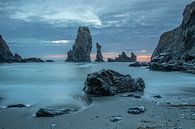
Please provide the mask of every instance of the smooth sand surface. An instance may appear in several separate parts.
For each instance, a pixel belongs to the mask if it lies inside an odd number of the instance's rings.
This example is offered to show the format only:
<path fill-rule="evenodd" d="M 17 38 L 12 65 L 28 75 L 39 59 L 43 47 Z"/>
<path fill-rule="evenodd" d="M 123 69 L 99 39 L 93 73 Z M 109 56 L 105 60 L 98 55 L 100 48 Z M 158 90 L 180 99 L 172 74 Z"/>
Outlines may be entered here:
<path fill-rule="evenodd" d="M 32 115 L 38 110 L 36 105 L 24 108 L 20 108 L 0 109 L 0 129 L 52 129 L 52 125 L 54 129 L 136 129 L 139 127 L 147 127 L 145 126 L 154 127 L 157 129 L 195 129 L 195 106 L 192 105 L 195 104 L 195 98 L 185 97 L 180 98 L 178 97 L 164 97 L 160 99 L 150 98 L 140 98 L 142 99 L 131 97 L 116 97 L 107 97 L 93 98 L 93 103 L 87 107 L 87 108 L 72 114 L 67 114 L 54 117 L 37 118 Z M 128 108 L 132 106 L 145 106 L 147 110 L 143 113 L 134 115 L 127 113 Z M 121 116 L 122 120 L 115 122 L 110 122 L 108 118 L 112 116 Z"/>

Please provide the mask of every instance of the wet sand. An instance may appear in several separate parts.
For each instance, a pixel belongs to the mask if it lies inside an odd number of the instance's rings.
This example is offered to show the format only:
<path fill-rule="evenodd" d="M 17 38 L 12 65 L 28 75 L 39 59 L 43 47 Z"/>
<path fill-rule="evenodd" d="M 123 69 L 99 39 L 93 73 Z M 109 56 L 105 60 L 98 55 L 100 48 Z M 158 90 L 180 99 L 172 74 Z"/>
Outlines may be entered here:
<path fill-rule="evenodd" d="M 194 129 L 195 125 L 195 97 L 178 97 L 170 96 L 172 97 L 154 98 L 145 98 L 123 97 L 118 96 L 114 97 L 105 97 L 93 98 L 93 103 L 86 108 L 75 113 L 71 114 L 67 114 L 54 117 L 49 117 L 37 118 L 32 115 L 38 110 L 36 105 L 24 108 L 20 108 L 0 109 L 0 129 L 62 129 L 136 129 L 139 127 L 147 127 L 145 126 L 153 127 L 156 129 Z M 130 114 L 126 111 L 133 106 L 142 106 L 146 107 L 146 112 L 139 114 Z M 112 122 L 108 119 L 112 116 L 118 116 L 123 119 L 115 122 Z"/>

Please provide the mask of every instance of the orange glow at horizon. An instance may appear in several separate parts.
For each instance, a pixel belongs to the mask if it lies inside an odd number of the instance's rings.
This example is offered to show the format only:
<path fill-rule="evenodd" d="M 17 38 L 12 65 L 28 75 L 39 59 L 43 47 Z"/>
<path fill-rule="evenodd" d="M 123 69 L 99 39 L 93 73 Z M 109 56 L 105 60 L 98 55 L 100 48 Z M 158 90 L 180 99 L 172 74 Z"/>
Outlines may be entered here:
<path fill-rule="evenodd" d="M 43 58 L 48 59 L 53 59 L 64 60 L 68 57 L 67 56 L 66 54 L 52 54 L 54 55 L 49 55 L 43 56 Z M 150 62 L 151 56 L 152 55 L 137 55 L 137 61 L 146 62 Z M 108 58 L 114 58 L 118 56 L 120 54 L 118 53 L 103 53 L 104 59 L 106 62 Z M 96 56 L 96 54 L 94 53 L 91 54 L 91 59 L 94 60 L 95 60 Z"/>

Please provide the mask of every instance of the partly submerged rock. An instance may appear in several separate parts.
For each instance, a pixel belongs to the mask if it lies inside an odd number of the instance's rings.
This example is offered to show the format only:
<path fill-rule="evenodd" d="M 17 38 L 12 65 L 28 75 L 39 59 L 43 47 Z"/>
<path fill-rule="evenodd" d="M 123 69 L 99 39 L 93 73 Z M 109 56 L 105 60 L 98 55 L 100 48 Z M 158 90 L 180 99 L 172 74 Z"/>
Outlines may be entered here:
<path fill-rule="evenodd" d="M 108 58 L 108 62 L 136 62 L 137 61 L 137 57 L 136 56 L 132 51 L 131 56 L 132 57 L 128 57 L 125 52 L 121 52 L 123 53 L 117 57 L 115 57 L 115 59 Z"/>
<path fill-rule="evenodd" d="M 44 62 L 56 62 L 53 60 L 47 60 Z"/>
<path fill-rule="evenodd" d="M 121 120 L 122 120 L 122 116 L 118 115 L 119 116 L 111 116 L 106 118 L 111 122 L 117 122 Z"/>
<path fill-rule="evenodd" d="M 104 62 L 103 57 L 101 50 L 101 45 L 97 43 L 96 44 L 97 52 L 96 56 L 96 60 L 94 61 L 99 62 Z"/>
<path fill-rule="evenodd" d="M 149 66 L 149 63 L 147 62 L 135 62 L 130 64 L 129 63 L 129 67 L 145 67 Z"/>
<path fill-rule="evenodd" d="M 67 53 L 67 57 L 66 61 L 69 62 L 88 62 L 92 61 L 90 59 L 90 54 L 92 50 L 92 38 L 88 27 L 79 27 L 77 37 L 73 46 L 72 50 L 71 50 Z"/>
<path fill-rule="evenodd" d="M 15 104 L 13 105 L 8 105 L 7 108 L 22 108 L 27 107 L 27 105 L 21 104 Z"/>
<path fill-rule="evenodd" d="M 142 106 L 138 106 L 136 107 L 130 107 L 127 112 L 130 114 L 138 114 L 142 113 L 146 111 L 146 107 Z"/>
<path fill-rule="evenodd" d="M 145 87 L 145 84 L 142 78 L 135 79 L 133 78 L 129 75 L 124 75 L 118 72 L 111 70 L 106 70 L 104 69 L 98 72 L 94 72 L 90 74 L 89 73 L 85 82 L 85 86 L 83 90 L 88 94 L 91 94 L 97 96 L 110 96 L 115 95 L 118 93 L 130 92 L 139 91 L 143 91 Z"/>
<path fill-rule="evenodd" d="M 68 114 L 78 111 L 78 109 L 71 108 L 59 107 L 55 107 L 53 108 L 40 108 L 36 113 L 36 117 L 52 117 L 64 114 Z"/>
<path fill-rule="evenodd" d="M 40 58 L 30 57 L 32 58 L 25 58 L 20 61 L 24 63 L 35 62 L 43 62 L 45 61 Z"/>

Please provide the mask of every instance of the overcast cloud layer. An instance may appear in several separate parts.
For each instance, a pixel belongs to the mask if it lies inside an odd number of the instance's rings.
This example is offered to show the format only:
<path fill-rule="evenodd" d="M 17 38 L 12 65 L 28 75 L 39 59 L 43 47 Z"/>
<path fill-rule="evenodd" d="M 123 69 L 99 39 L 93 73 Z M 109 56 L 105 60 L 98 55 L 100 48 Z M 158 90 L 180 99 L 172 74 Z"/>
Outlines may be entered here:
<path fill-rule="evenodd" d="M 42 0 L 0 0 L 0 33 L 8 43 L 13 51 L 19 53 L 23 56 L 39 56 L 62 54 L 66 52 L 70 49 L 75 38 L 78 26 L 89 26 L 93 37 L 94 48 L 97 41 L 103 46 L 103 52 L 108 53 L 118 53 L 122 51 L 125 51 L 129 53 L 132 51 L 144 55 L 152 53 L 159 40 L 159 36 L 166 31 L 175 28 L 181 23 L 183 11 L 186 5 L 192 2 L 192 0 L 47 0 L 43 2 Z"/>

